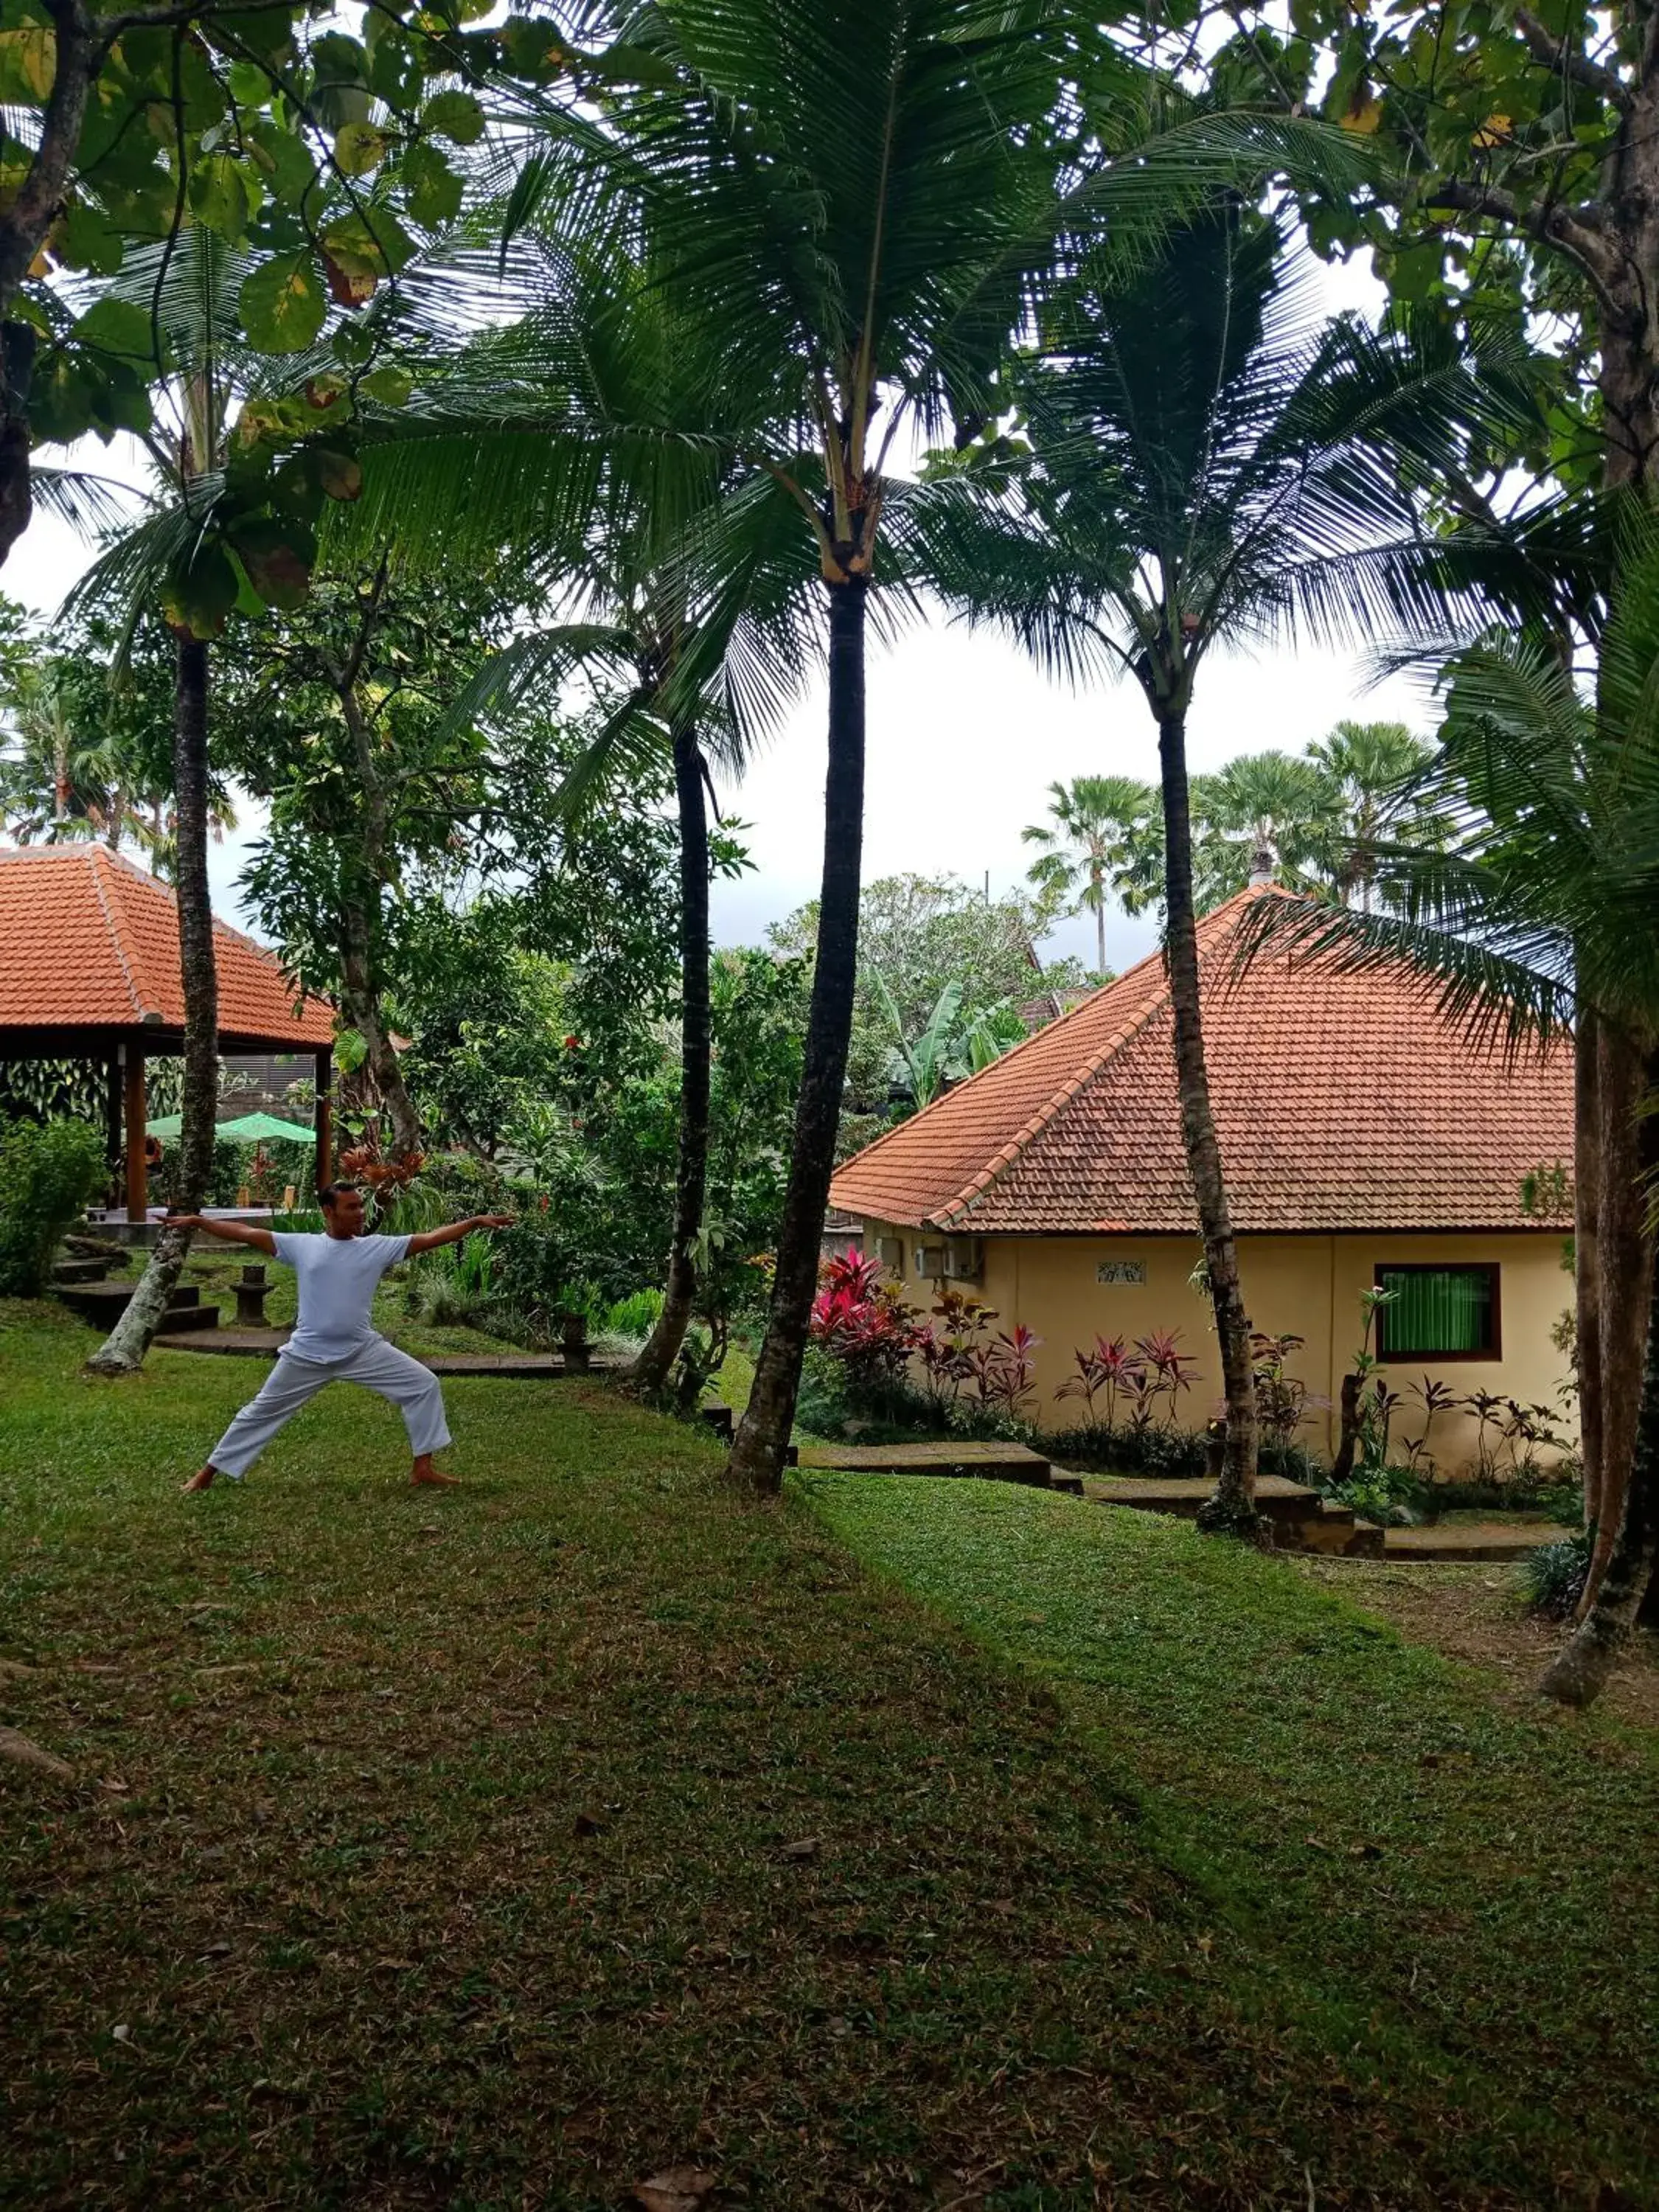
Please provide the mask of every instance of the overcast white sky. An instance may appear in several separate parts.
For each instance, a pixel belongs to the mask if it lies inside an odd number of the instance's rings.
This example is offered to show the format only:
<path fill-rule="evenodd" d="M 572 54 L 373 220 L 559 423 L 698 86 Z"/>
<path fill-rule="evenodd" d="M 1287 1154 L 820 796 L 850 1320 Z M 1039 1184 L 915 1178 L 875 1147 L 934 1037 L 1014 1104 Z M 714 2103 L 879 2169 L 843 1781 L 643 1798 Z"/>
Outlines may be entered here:
<path fill-rule="evenodd" d="M 866 880 L 903 871 L 955 875 L 998 891 L 1021 879 L 1031 857 L 1019 830 L 1042 817 L 1048 783 L 1086 773 L 1127 773 L 1152 781 L 1158 769 L 1152 726 L 1139 691 L 1119 685 L 1080 696 L 1047 682 L 1016 648 L 989 635 L 971 635 L 941 617 L 908 630 L 890 649 L 873 648 L 867 684 L 869 738 L 865 864 Z M 1193 769 L 1211 770 L 1237 753 L 1276 746 L 1296 751 L 1346 714 L 1420 722 L 1420 705 L 1401 680 L 1366 692 L 1358 670 L 1341 655 L 1306 651 L 1255 659 L 1213 659 L 1203 671 L 1188 729 Z M 815 894 L 821 860 L 825 699 L 820 684 L 737 790 L 721 794 L 726 809 L 748 823 L 755 872 L 714 891 L 714 930 L 722 943 L 757 941 L 765 927 Z M 71 532 L 40 515 L 0 573 L 0 589 L 45 613 L 54 610 L 88 558 Z M 216 903 L 227 918 L 240 921 L 234 887 L 249 841 L 264 829 L 258 809 L 245 805 L 239 828 L 210 857 Z M 1328 307 L 1375 308 L 1382 295 L 1366 268 L 1353 264 L 1326 274 Z M 1118 968 L 1152 948 L 1152 924 L 1109 915 L 1108 958 Z M 1044 950 L 1092 960 L 1093 922 L 1083 916 L 1060 925 Z M 90 445 L 87 465 L 109 466 L 111 457 Z"/>

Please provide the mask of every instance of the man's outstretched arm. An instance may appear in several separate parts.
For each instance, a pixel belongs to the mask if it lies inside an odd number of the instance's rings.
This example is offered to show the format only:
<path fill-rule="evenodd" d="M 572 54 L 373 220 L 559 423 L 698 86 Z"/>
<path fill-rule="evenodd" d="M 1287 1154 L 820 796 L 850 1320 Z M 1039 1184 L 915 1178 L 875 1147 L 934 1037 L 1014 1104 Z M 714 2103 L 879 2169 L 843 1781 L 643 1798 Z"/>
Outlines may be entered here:
<path fill-rule="evenodd" d="M 470 1218 L 434 1231 L 413 1235 L 409 1241 L 408 1250 L 410 1255 L 461 1241 L 473 1231 L 495 1230 L 510 1226 L 514 1218 L 506 1213 Z"/>
<path fill-rule="evenodd" d="M 259 1226 L 229 1219 L 217 1219 L 203 1216 L 169 1213 L 166 1218 L 164 1226 L 202 1231 L 219 1239 L 249 1246 L 270 1256 L 275 1256 L 276 1249 L 273 1232 Z"/>

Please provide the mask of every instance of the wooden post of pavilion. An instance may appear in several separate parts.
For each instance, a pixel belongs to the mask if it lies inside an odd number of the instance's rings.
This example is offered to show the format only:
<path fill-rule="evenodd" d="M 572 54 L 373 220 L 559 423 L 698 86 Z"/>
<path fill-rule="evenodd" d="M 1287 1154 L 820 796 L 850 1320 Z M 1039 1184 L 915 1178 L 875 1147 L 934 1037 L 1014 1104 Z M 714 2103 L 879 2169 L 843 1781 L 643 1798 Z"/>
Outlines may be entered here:
<path fill-rule="evenodd" d="M 331 1048 L 319 1048 L 315 1056 L 315 1099 L 314 1115 L 316 1182 L 319 1191 L 333 1181 L 332 1103 L 331 1099 Z"/>
<path fill-rule="evenodd" d="M 148 1216 L 144 1057 L 142 1045 L 130 1038 L 121 1046 L 125 1071 L 124 1098 L 125 1112 L 126 1213 L 129 1224 L 146 1222 Z"/>

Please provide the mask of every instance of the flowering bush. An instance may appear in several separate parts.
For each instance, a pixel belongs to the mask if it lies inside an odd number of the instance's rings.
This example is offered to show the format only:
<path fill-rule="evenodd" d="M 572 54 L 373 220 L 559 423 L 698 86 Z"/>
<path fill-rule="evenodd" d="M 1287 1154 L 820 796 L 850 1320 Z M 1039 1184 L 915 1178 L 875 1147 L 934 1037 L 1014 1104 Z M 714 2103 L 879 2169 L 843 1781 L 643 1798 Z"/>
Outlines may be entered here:
<path fill-rule="evenodd" d="M 841 1360 L 854 1386 L 874 1390 L 900 1379 L 923 1339 L 916 1313 L 892 1287 L 880 1282 L 880 1262 L 849 1246 L 845 1253 L 826 1262 L 808 1322 L 811 1339 Z"/>

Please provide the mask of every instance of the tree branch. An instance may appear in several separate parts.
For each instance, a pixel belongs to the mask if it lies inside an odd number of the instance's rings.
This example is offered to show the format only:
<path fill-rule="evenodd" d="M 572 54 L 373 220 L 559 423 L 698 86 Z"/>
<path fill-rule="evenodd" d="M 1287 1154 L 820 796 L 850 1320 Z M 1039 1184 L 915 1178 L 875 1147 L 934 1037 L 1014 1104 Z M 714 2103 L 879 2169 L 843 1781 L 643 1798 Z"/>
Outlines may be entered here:
<path fill-rule="evenodd" d="M 1623 112 L 1629 112 L 1634 102 L 1631 88 L 1615 74 L 1568 42 L 1565 37 L 1559 39 L 1525 8 L 1516 9 L 1512 21 L 1535 61 L 1565 79 L 1576 82 Z"/>
<path fill-rule="evenodd" d="M 1452 179 L 1425 195 L 1422 204 L 1431 212 L 1459 213 L 1488 219 L 1559 248 L 1574 260 L 1589 281 L 1604 312 L 1615 321 L 1622 321 L 1626 312 L 1610 289 L 1616 261 L 1599 228 L 1581 218 L 1577 212 L 1560 204 L 1527 204 L 1498 186 Z"/>
<path fill-rule="evenodd" d="M 55 35 L 56 61 L 52 87 L 42 114 L 40 137 L 25 178 L 0 223 L 0 316 L 8 309 L 41 247 L 61 204 L 79 143 L 91 82 L 100 58 L 91 24 L 81 0 L 45 0 Z"/>

